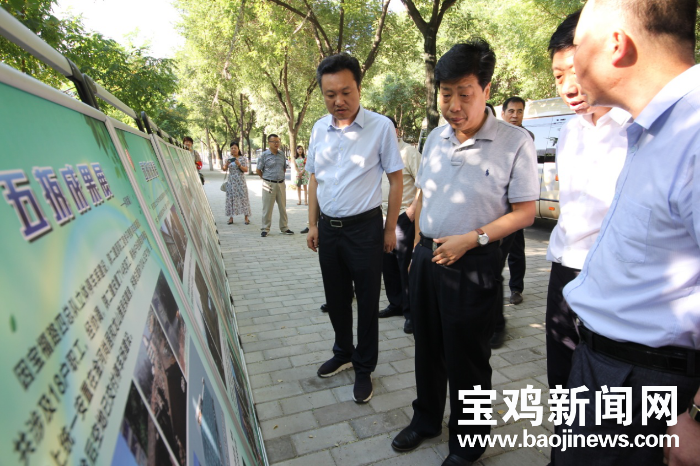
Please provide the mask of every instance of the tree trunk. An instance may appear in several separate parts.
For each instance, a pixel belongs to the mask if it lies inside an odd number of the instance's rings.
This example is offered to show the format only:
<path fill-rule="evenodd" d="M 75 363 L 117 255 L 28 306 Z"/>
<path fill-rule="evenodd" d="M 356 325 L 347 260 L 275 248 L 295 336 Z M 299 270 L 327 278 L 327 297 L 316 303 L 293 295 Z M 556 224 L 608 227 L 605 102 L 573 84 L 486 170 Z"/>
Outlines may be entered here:
<path fill-rule="evenodd" d="M 426 116 L 428 121 L 427 130 L 428 135 L 432 130 L 438 126 L 439 118 L 439 114 L 437 110 L 437 90 L 435 86 L 435 79 L 434 75 L 436 63 L 436 32 L 433 28 L 429 28 L 428 32 L 424 37 L 425 89 L 426 87 Z"/>
<path fill-rule="evenodd" d="M 210 137 L 210 132 L 208 126 L 205 131 L 206 135 L 206 140 L 210 169 L 211 172 L 213 169 L 214 159 L 211 148 Z"/>

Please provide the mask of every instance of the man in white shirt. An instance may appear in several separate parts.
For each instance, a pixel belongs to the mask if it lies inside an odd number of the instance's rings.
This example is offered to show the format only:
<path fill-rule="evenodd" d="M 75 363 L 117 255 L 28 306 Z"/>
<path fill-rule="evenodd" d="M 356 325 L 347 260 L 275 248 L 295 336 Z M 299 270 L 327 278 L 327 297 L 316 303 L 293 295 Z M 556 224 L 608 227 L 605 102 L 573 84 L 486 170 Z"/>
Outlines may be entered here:
<path fill-rule="evenodd" d="M 613 199 L 616 182 L 625 160 L 627 149 L 626 129 L 630 115 L 625 110 L 590 106 L 577 80 L 573 64 L 574 50 L 573 39 L 580 14 L 579 10 L 566 18 L 551 37 L 549 45 L 553 73 L 558 93 L 562 99 L 578 115 L 567 123 L 560 133 L 556 151 L 557 175 L 559 180 L 560 214 L 557 224 L 552 232 L 546 258 L 552 262 L 547 299 L 546 318 L 547 373 L 550 389 L 559 385 L 566 387 L 571 365 L 571 357 L 579 340 L 575 316 L 562 295 L 563 287 L 578 275 L 587 255 L 597 236 L 604 218 Z"/>
<path fill-rule="evenodd" d="M 403 189 L 399 216 L 397 221 L 396 232 L 397 241 L 396 248 L 390 253 L 384 253 L 383 274 L 386 294 L 389 304 L 384 310 L 379 313 L 379 318 L 384 318 L 401 315 L 405 318 L 404 325 L 404 332 L 408 334 L 414 333 L 410 312 L 408 272 L 412 257 L 415 233 L 415 206 L 413 202 L 417 190 L 415 182 L 421 159 L 421 155 L 416 148 L 399 138 L 399 148 L 404 167 L 402 172 L 403 178 Z M 382 176 L 382 183 L 383 208 L 385 216 L 388 211 L 388 200 L 390 188 L 388 177 Z M 394 118 L 388 117 L 395 126 L 398 138 L 398 128 Z"/>
<path fill-rule="evenodd" d="M 386 117 L 364 109 L 360 104 L 361 69 L 358 60 L 345 53 L 326 57 L 317 68 L 317 79 L 329 113 L 314 124 L 309 142 L 306 169 L 309 174 L 309 232 L 307 236 L 307 247 L 318 252 L 328 312 L 335 333 L 334 356 L 319 368 L 318 377 L 330 377 L 352 367 L 355 371 L 354 400 L 358 403 L 367 403 L 373 395 L 371 375 L 376 366 L 378 355 L 378 318 L 383 252 L 391 252 L 396 244 L 395 230 L 401 198 L 402 164 L 394 127 Z M 381 195 L 381 175 L 387 173 L 390 189 L 386 221 L 382 228 Z M 357 302 L 357 345 L 353 345 L 353 284 Z"/>
<path fill-rule="evenodd" d="M 617 183 L 612 203 L 578 277 L 566 286 L 563 295 L 582 323 L 579 327 L 581 340 L 574 353 L 568 388 L 586 387 L 574 393 L 578 407 L 566 424 L 568 438 L 602 439 L 624 434 L 633 447 L 621 445 L 591 448 L 552 448 L 552 456 L 559 465 L 661 465 L 665 455 L 668 465 L 700 464 L 700 265 L 700 66 L 694 64 L 697 0 L 629 0 L 590 0 L 584 7 L 576 31 L 574 64 L 579 82 L 585 91 L 590 105 L 621 107 L 635 118 L 627 130 L 628 152 Z M 627 401 L 623 419 L 608 414 L 610 396 Z"/>

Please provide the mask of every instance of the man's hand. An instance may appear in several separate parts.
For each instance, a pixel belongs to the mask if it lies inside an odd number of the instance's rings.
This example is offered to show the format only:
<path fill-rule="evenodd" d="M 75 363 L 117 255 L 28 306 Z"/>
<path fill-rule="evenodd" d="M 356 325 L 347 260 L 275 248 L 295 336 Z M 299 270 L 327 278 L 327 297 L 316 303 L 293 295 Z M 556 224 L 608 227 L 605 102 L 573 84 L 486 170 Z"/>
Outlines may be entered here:
<path fill-rule="evenodd" d="M 309 225 L 309 231 L 306 239 L 308 248 L 314 251 L 314 252 L 318 252 L 317 249 L 319 246 L 318 227 L 316 226 Z"/>
<path fill-rule="evenodd" d="M 385 227 L 384 234 L 384 252 L 391 253 L 395 249 L 396 245 L 396 236 L 395 229 L 386 229 Z"/>
<path fill-rule="evenodd" d="M 664 444 L 664 459 L 669 466 L 695 466 L 700 465 L 700 433 L 700 424 L 689 417 L 686 411 L 678 415 L 676 426 L 667 427 L 667 435 L 678 435 L 678 448 L 669 448 L 668 444 Z"/>
<path fill-rule="evenodd" d="M 478 245 L 472 231 L 464 235 L 457 235 L 434 239 L 435 243 L 441 244 L 433 253 L 433 257 L 432 262 L 447 266 L 451 265 L 461 258 L 467 251 Z"/>
<path fill-rule="evenodd" d="M 413 202 L 406 210 L 405 212 L 410 221 L 413 222 L 415 221 L 415 206 L 414 208 L 415 202 Z"/>

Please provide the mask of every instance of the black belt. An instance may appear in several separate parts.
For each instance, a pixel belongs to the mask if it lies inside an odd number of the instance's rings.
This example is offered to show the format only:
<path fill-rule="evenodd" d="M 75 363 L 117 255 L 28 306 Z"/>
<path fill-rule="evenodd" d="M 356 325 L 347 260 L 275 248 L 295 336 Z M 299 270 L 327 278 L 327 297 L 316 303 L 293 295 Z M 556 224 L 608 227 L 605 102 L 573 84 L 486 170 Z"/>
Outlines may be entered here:
<path fill-rule="evenodd" d="M 369 219 L 381 214 L 381 207 L 377 207 L 357 215 L 340 218 L 336 218 L 332 217 L 326 215 L 321 212 L 320 218 L 325 221 L 333 227 L 338 228 L 347 227 L 352 225 Z"/>
<path fill-rule="evenodd" d="M 496 249 L 500 248 L 501 241 L 499 240 L 489 243 L 484 246 L 478 246 L 471 249 L 464 254 L 466 255 L 480 255 L 489 253 Z M 432 238 L 429 238 L 420 233 L 420 239 L 419 244 L 425 247 L 434 251 L 441 245 L 434 242 Z"/>
<path fill-rule="evenodd" d="M 272 180 L 264 179 L 263 177 L 263 180 L 268 182 L 275 183 L 283 183 L 285 180 L 276 181 Z"/>
<path fill-rule="evenodd" d="M 700 377 L 700 351 L 670 346 L 654 348 L 631 342 L 619 342 L 600 335 L 580 324 L 578 328 L 581 339 L 595 352 L 602 354 L 614 359 L 637 366 L 650 369 L 693 377 Z"/>

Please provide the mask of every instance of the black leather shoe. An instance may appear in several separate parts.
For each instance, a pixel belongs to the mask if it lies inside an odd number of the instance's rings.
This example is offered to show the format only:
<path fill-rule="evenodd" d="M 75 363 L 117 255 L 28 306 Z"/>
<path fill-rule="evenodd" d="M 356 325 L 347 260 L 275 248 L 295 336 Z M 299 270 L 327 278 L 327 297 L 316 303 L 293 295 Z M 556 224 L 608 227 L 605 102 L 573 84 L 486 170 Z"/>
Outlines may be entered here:
<path fill-rule="evenodd" d="M 458 456 L 454 454 L 449 454 L 442 464 L 442 466 L 470 466 L 474 464 L 474 462 L 465 459 Z"/>
<path fill-rule="evenodd" d="M 305 234 L 309 232 L 309 228 L 308 227 L 300 231 L 301 234 Z"/>
<path fill-rule="evenodd" d="M 404 324 L 404 332 L 407 334 L 413 334 L 413 327 L 412 320 L 407 318 Z"/>
<path fill-rule="evenodd" d="M 326 303 L 325 303 L 321 305 L 320 308 L 321 311 L 326 313 L 328 312 L 328 308 Z"/>
<path fill-rule="evenodd" d="M 434 435 L 430 436 L 423 436 L 417 433 L 409 426 L 403 429 L 394 439 L 391 444 L 392 448 L 396 451 L 403 452 L 411 451 L 415 449 L 425 440 L 437 437 L 441 435 L 441 431 Z"/>
<path fill-rule="evenodd" d="M 385 318 L 394 316 L 398 316 L 402 315 L 402 313 L 400 309 L 395 308 L 390 305 L 383 310 L 379 312 L 378 317 L 381 318 Z"/>
<path fill-rule="evenodd" d="M 489 342 L 490 348 L 494 349 L 498 349 L 499 348 L 503 345 L 505 337 L 505 330 L 501 330 L 503 331 L 496 331 L 492 336 Z"/>
<path fill-rule="evenodd" d="M 522 303 L 523 301 L 523 297 L 521 292 L 514 291 L 511 294 L 509 301 L 511 304 L 518 305 Z"/>

